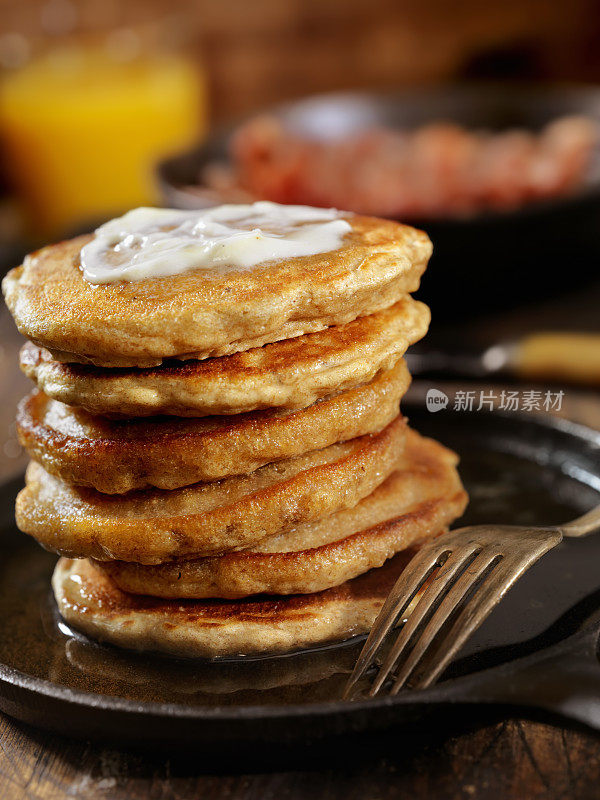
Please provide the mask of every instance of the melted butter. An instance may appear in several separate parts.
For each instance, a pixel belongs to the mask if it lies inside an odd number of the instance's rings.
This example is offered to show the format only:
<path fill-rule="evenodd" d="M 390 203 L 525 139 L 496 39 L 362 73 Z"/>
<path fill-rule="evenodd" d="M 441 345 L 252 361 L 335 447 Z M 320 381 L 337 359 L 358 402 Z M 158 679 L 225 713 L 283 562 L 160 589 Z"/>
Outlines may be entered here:
<path fill-rule="evenodd" d="M 200 211 L 183 211 L 172 209 L 138 208 L 99 227 L 92 241 L 81 249 L 81 265 L 85 279 L 92 284 L 140 280 L 175 275 L 198 268 L 219 269 L 235 268 L 248 269 L 267 261 L 312 255 L 337 250 L 352 226 L 337 210 L 285 205 L 263 201 L 252 204 L 226 205 Z"/>

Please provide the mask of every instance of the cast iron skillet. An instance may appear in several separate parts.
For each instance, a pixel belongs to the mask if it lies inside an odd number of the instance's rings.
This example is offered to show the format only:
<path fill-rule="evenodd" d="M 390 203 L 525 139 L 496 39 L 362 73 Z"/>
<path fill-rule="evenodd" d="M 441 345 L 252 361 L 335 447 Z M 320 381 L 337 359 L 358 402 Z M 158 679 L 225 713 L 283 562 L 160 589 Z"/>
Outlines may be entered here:
<path fill-rule="evenodd" d="M 221 747 L 235 742 L 269 746 L 396 725 L 396 736 L 412 737 L 416 727 L 431 731 L 434 717 L 446 710 L 460 719 L 466 708 L 505 704 L 552 713 L 600 728 L 600 667 L 596 655 L 600 609 L 600 534 L 566 542 L 543 558 L 508 594 L 438 685 L 424 691 L 408 691 L 394 698 L 340 702 L 340 693 L 362 642 L 354 641 L 276 658 L 183 662 L 101 646 L 71 632 L 61 623 L 49 592 L 49 579 L 55 559 L 12 527 L 13 503 L 20 480 L 4 487 L 0 495 L 0 523 L 3 533 L 3 557 L 0 569 L 0 711 L 40 727 L 81 737 L 170 746 Z M 448 410 L 432 414 L 406 406 L 412 425 L 437 437 L 461 453 L 461 473 L 472 498 L 464 523 L 487 521 L 554 524 L 585 511 L 598 502 L 600 489 L 600 435 L 577 425 L 525 415 L 503 416 L 500 412 L 458 413 Z"/>
<path fill-rule="evenodd" d="M 600 253 L 600 156 L 597 152 L 584 187 L 572 196 L 534 203 L 506 212 L 486 212 L 465 219 L 403 219 L 425 230 L 434 243 L 434 257 L 424 279 L 422 297 L 434 306 L 437 318 L 467 312 L 471 314 L 510 302 L 512 306 L 528 297 L 546 295 L 597 275 L 596 258 Z M 563 115 L 581 114 L 600 121 L 600 89 L 591 87 L 479 84 L 381 93 L 354 92 L 318 95 L 267 110 L 295 129 L 312 137 L 335 139 L 372 125 L 409 128 L 435 120 L 452 120 L 468 127 L 498 130 L 514 127 L 535 130 Z M 177 207 L 197 207 L 199 199 L 184 188 L 197 183 L 203 167 L 210 161 L 226 159 L 230 128 L 215 135 L 204 144 L 190 152 L 167 159 L 158 166 L 157 175 L 166 205 Z"/>

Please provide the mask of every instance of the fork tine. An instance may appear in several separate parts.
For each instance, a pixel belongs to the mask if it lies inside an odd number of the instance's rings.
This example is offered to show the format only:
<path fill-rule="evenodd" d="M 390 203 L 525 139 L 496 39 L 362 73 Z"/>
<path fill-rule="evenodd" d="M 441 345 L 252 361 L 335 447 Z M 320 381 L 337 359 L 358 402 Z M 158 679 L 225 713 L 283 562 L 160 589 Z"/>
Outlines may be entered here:
<path fill-rule="evenodd" d="M 448 551 L 448 547 L 441 542 L 433 542 L 421 548 L 402 572 L 389 594 L 378 614 L 344 690 L 343 697 L 347 698 L 355 684 L 359 681 L 371 664 L 376 653 L 384 639 L 399 617 L 406 609 L 425 581 L 438 564 L 440 560 Z"/>
<path fill-rule="evenodd" d="M 491 569 L 500 555 L 497 549 L 487 549 L 481 552 L 450 589 L 434 613 L 414 645 L 396 676 L 391 692 L 392 695 L 396 694 L 405 684 L 446 621 L 475 583 Z M 395 663 L 400 656 L 407 643 L 406 641 L 403 648 L 394 648 L 396 652 Z"/>
<path fill-rule="evenodd" d="M 415 683 L 414 688 L 425 688 L 434 683 L 473 632 L 479 627 L 508 590 L 528 568 L 557 543 L 549 541 L 532 552 L 528 552 L 516 557 L 503 559 L 480 588 L 475 596 L 468 603 L 459 615 L 444 638 L 442 649 L 433 654 L 430 666 L 422 672 Z M 429 644 L 425 643 L 423 650 L 429 649 Z"/>
<path fill-rule="evenodd" d="M 381 688 L 399 660 L 417 636 L 413 650 L 417 647 L 421 638 L 417 633 L 423 621 L 431 610 L 436 607 L 436 602 L 441 598 L 440 608 L 444 603 L 447 596 L 454 592 L 455 587 L 461 582 L 471 584 L 476 578 L 489 564 L 489 559 L 475 547 L 457 551 L 450 556 L 435 578 L 421 597 L 417 605 L 400 631 L 396 640 L 373 683 L 369 695 L 374 697 Z M 472 556 L 476 556 L 461 574 L 460 571 Z M 435 613 L 433 619 L 428 622 L 424 631 L 427 631 L 435 618 Z"/>

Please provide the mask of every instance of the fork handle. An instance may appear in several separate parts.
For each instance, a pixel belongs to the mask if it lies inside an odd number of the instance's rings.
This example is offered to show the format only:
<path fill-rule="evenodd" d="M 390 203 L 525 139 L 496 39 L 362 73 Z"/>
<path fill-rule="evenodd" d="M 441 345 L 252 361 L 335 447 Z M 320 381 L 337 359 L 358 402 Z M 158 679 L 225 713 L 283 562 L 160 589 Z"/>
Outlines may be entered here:
<path fill-rule="evenodd" d="M 590 511 L 574 520 L 558 527 L 566 537 L 578 537 L 591 533 L 600 528 L 600 504 Z"/>
<path fill-rule="evenodd" d="M 600 666 L 597 655 L 598 627 L 577 633 L 557 644 L 512 662 L 445 683 L 426 691 L 430 694 L 430 700 L 449 703 L 493 705 L 500 704 L 520 708 L 537 709 L 582 723 L 600 731 Z M 443 697 L 435 698 L 436 689 Z"/>

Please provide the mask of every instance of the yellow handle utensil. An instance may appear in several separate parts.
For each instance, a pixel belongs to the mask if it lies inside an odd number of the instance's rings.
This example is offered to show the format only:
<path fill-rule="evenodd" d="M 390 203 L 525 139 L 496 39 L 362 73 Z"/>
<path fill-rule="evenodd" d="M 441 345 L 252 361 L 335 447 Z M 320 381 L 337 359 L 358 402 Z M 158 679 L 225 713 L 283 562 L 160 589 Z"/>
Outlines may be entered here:
<path fill-rule="evenodd" d="M 524 338 L 514 344 L 510 364 L 520 378 L 532 380 L 548 380 L 556 382 L 574 383 L 600 386 L 600 334 L 548 332 L 534 334 Z"/>

